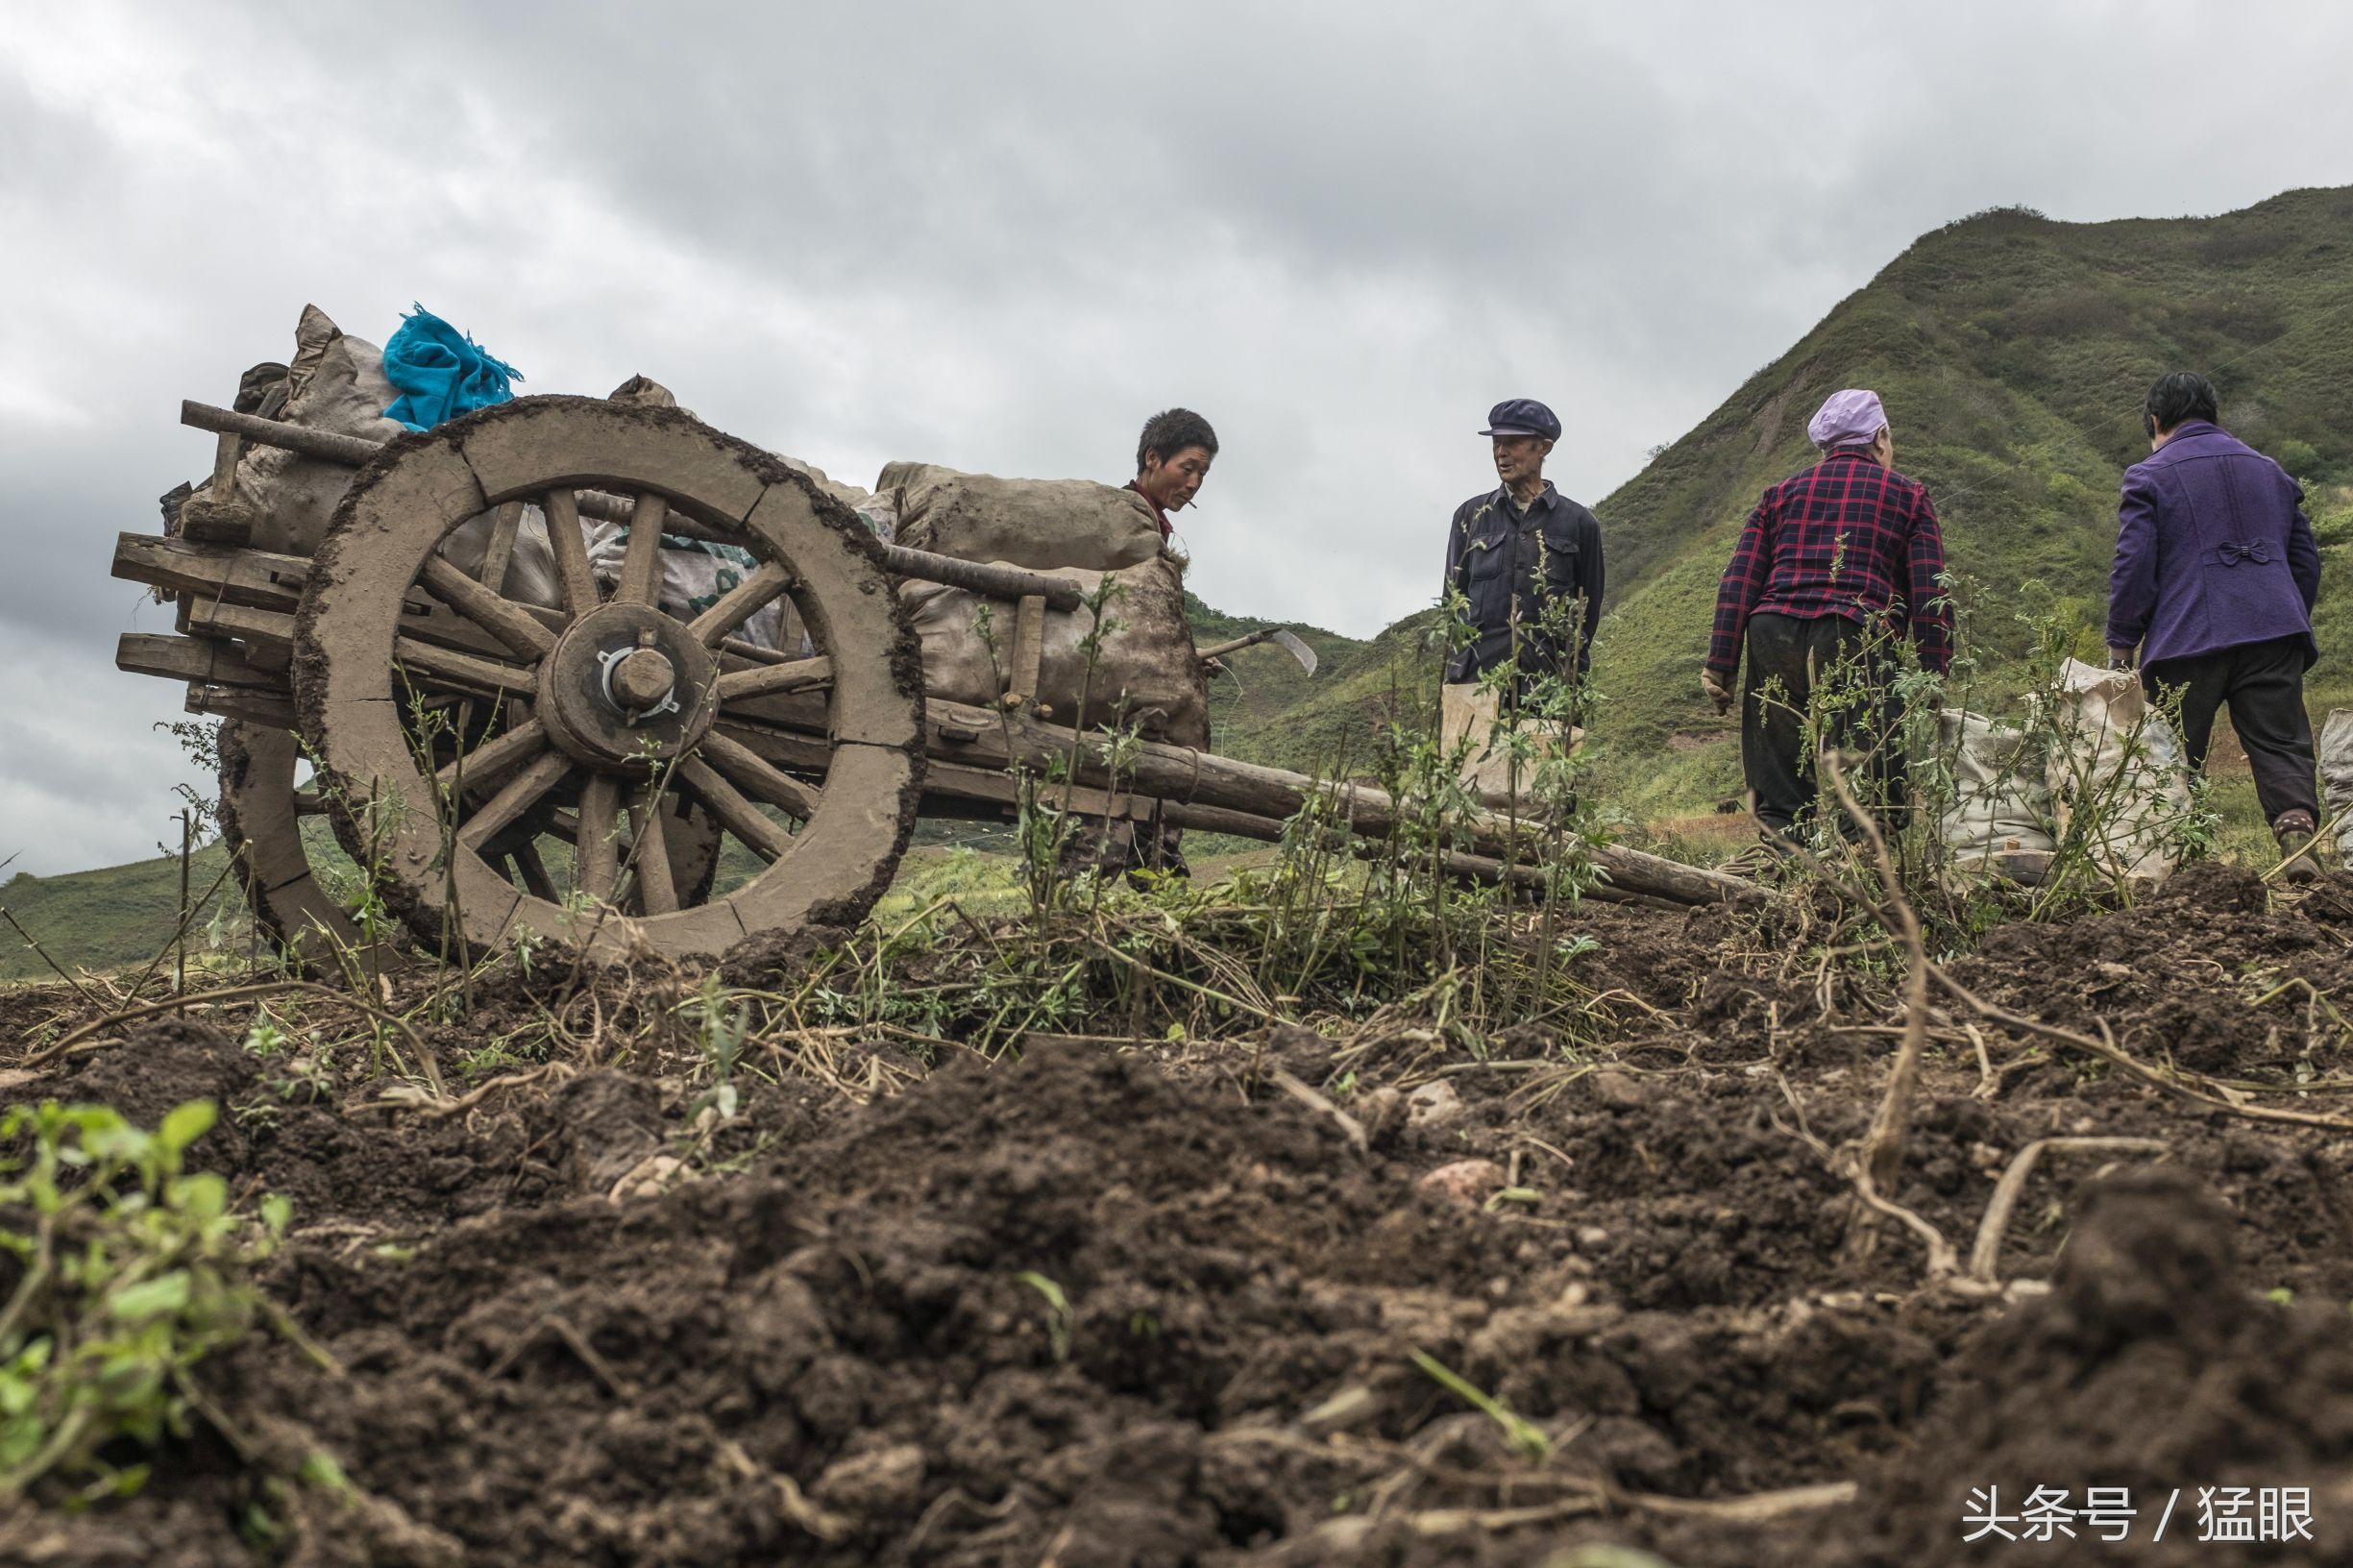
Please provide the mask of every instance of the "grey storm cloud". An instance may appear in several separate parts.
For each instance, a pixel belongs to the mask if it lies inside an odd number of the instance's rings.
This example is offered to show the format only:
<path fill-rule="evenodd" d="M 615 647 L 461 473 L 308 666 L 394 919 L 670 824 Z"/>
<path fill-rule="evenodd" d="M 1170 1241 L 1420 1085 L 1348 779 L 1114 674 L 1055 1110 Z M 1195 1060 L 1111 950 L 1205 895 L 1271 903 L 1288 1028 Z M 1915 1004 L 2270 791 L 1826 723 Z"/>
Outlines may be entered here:
<path fill-rule="evenodd" d="M 2353 100 L 2341 90 L 2353 12 L 2327 3 L 2220 12 L 2192 4 L 1885 7 L 1620 6 L 747 4 L 37 5 L 0 0 L 0 272 L 12 306 L 0 320 L 0 612 L 12 674 L 0 706 L 0 859 L 50 872 L 147 853 L 191 771 L 156 721 L 179 717 L 167 685 L 111 670 L 115 636 L 169 618 L 105 572 L 114 533 L 155 527 L 157 494 L 206 470 L 210 441 L 173 424 L 180 397 L 225 401 L 244 365 L 284 355 L 306 301 L 380 342 L 413 300 L 453 319 L 528 376 L 525 390 L 599 392 L 643 371 L 714 424 L 861 482 L 900 456 L 1004 473 L 1125 478 L 1142 416 L 1180 402 L 1213 418 L 1225 447 L 1198 508 L 1179 520 L 1196 591 L 1222 609 L 1365 634 L 1430 600 L 1447 513 L 1488 477 L 1480 416 L 1503 396 L 1542 396 L 1569 424 L 1553 474 L 1581 500 L 1604 496 L 1924 231 L 1985 206 L 2022 201 L 2072 220 L 2228 210 L 2292 186 L 2353 181 Z"/>

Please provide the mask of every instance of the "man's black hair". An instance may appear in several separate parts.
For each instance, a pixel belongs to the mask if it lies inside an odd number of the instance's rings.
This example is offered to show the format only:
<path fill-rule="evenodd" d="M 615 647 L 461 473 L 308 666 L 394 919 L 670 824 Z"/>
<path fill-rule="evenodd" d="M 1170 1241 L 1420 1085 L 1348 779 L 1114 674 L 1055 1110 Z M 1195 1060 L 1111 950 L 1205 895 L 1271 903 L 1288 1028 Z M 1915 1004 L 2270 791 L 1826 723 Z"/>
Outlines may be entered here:
<path fill-rule="evenodd" d="M 1137 473 L 1142 474 L 1147 454 L 1157 454 L 1164 462 L 1172 461 L 1182 451 L 1198 446 L 1213 457 L 1218 453 L 1218 441 L 1211 426 L 1201 415 L 1178 406 L 1156 414 L 1143 425 L 1137 455 Z"/>
<path fill-rule="evenodd" d="M 2204 376 L 2185 371 L 2164 375 L 2149 391 L 2145 405 L 2145 420 L 2150 424 L 2150 433 L 2174 429 L 2187 420 L 2200 420 L 2218 424 L 2218 398 L 2213 383 Z"/>

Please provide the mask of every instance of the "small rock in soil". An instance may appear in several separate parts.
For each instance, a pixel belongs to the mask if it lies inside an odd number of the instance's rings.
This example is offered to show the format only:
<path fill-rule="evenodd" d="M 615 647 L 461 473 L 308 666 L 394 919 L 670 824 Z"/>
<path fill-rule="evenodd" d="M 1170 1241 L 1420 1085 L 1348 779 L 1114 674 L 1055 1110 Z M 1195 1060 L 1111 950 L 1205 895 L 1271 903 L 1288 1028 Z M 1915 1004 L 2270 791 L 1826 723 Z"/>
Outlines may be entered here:
<path fill-rule="evenodd" d="M 1452 1086 L 1442 1081 L 1434 1081 L 1415 1088 L 1408 1097 L 1408 1115 L 1411 1124 L 1421 1126 L 1443 1126 L 1459 1118 L 1464 1110 L 1459 1095 Z"/>
<path fill-rule="evenodd" d="M 1502 1166 L 1492 1160 L 1474 1159 L 1451 1163 L 1426 1173 L 1416 1184 L 1421 1191 L 1461 1205 L 1475 1205 L 1505 1185 L 1506 1176 Z"/>

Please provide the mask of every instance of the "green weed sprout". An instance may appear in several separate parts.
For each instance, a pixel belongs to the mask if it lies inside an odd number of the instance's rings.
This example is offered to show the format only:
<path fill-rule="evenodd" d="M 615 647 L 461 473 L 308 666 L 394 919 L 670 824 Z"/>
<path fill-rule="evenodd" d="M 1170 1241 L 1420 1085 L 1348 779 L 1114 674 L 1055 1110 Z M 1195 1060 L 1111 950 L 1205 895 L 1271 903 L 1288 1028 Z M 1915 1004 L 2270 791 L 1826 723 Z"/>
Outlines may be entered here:
<path fill-rule="evenodd" d="M 189 1430 L 189 1412 L 202 1405 L 191 1375 L 206 1359 L 243 1336 L 265 1309 L 249 1270 L 282 1238 L 292 1208 L 284 1197 L 264 1197 L 255 1217 L 232 1211 L 226 1179 L 215 1173 L 183 1173 L 183 1154 L 217 1118 L 213 1101 L 191 1101 L 175 1108 L 149 1133 L 103 1105 L 18 1105 L 0 1116 L 0 1246 L 15 1258 L 20 1273 L 0 1316 L 0 1505 L 17 1501 L 44 1480 L 65 1486 L 68 1507 L 135 1492 L 148 1475 L 146 1462 L 117 1465 L 104 1455 L 121 1439 L 148 1448 Z"/>
<path fill-rule="evenodd" d="M 1550 1458 L 1552 1441 L 1543 1431 L 1422 1350 L 1411 1352 L 1412 1362 L 1433 1380 L 1496 1422 L 1512 1447 L 1529 1458 L 1540 1461 Z"/>

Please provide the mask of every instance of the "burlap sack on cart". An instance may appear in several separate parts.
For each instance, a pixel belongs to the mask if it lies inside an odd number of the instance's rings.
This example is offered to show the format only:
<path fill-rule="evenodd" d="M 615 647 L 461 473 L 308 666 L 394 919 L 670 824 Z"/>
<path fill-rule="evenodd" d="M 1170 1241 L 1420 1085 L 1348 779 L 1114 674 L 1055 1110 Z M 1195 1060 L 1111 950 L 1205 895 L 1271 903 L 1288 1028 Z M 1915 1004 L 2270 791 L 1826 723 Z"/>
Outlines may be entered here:
<path fill-rule="evenodd" d="M 875 494 L 888 499 L 896 516 L 898 544 L 974 562 L 1004 562 L 1039 571 L 1077 568 L 1092 571 L 1119 571 L 1150 562 L 1162 553 L 1163 541 L 1148 503 L 1137 493 L 1085 479 L 1034 480 L 964 473 L 935 465 L 900 461 L 887 466 L 878 478 Z"/>
<path fill-rule="evenodd" d="M 1094 625 L 1090 610 L 1046 611 L 1038 698 L 1051 723 L 1094 728 L 1133 724 L 1145 738 L 1198 747 L 1207 746 L 1207 680 L 1185 615 L 1181 570 L 1174 558 L 1156 557 L 1113 574 L 1123 589 L 1105 604 L 1106 630 L 1090 682 L 1084 641 Z M 1017 606 L 948 586 L 910 580 L 898 590 L 920 637 L 927 693 L 936 698 L 985 707 L 1000 701 L 1012 674 Z M 1091 595 L 1105 574 L 1067 567 L 1052 575 L 1076 580 Z M 990 611 L 990 636 L 981 635 L 977 615 L 985 603 Z"/>
<path fill-rule="evenodd" d="M 1508 811 L 1515 800 L 1521 813 L 1530 811 L 1536 786 L 1538 766 L 1558 751 L 1559 737 L 1556 726 L 1532 720 L 1518 722 L 1534 745 L 1529 756 L 1515 759 L 1510 729 L 1499 728 L 1501 694 L 1474 682 L 1445 684 L 1441 689 L 1440 746 L 1449 756 L 1467 741 L 1469 748 L 1460 769 L 1460 779 L 1473 796 L 1493 809 Z M 1569 730 L 1569 752 L 1573 755 L 1586 732 L 1574 726 Z"/>
<path fill-rule="evenodd" d="M 276 418 L 301 427 L 382 442 L 404 433 L 404 427 L 381 414 L 399 394 L 382 373 L 380 347 L 347 335 L 316 306 L 305 306 L 296 331 L 296 351 L 287 367 L 287 395 Z M 221 517 L 233 515 L 249 519 L 253 548 L 306 557 L 314 551 L 354 476 L 349 467 L 270 447 L 248 445 L 232 476 L 231 494 L 222 497 L 210 483 L 191 497 L 188 506 Z"/>
<path fill-rule="evenodd" d="M 2051 830 L 2053 805 L 2043 759 L 2028 755 L 2025 732 L 2019 726 L 1949 707 L 1939 715 L 1939 755 L 1949 759 L 1954 794 L 1939 818 L 1940 836 L 1953 864 L 1963 869 L 1987 871 L 2027 883 L 2039 882 L 2050 866 L 2057 845 Z"/>
<path fill-rule="evenodd" d="M 2061 668 L 2057 734 L 2047 774 L 2060 837 L 2065 840 L 2087 808 L 2098 814 L 2089 847 L 2094 864 L 2113 877 L 2151 884 L 2163 882 L 2178 862 L 2171 836 L 2190 811 L 2190 795 L 2182 747 L 2169 725 L 2149 704 L 2137 672 L 2105 670 L 2071 659 Z"/>

